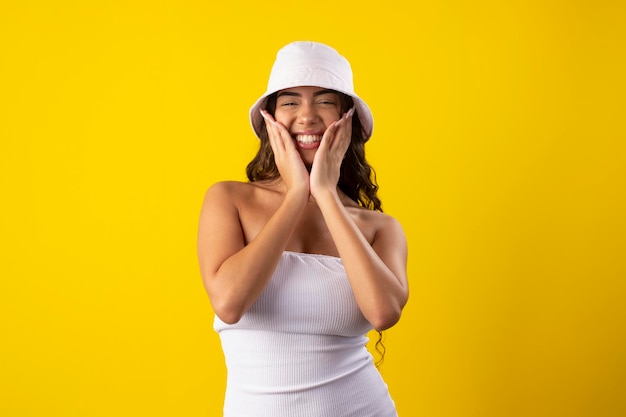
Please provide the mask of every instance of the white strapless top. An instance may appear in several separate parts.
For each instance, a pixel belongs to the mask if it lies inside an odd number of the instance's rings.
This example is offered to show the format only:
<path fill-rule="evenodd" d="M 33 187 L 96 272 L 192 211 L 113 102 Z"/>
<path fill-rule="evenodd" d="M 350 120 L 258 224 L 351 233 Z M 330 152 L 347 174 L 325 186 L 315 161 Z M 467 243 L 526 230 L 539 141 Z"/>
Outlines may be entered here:
<path fill-rule="evenodd" d="M 214 328 L 219 333 L 228 371 L 227 386 L 223 417 L 397 417 L 395 407 L 385 384 L 373 364 L 371 356 L 365 347 L 367 341 L 366 333 L 373 328 L 362 315 L 357 305 L 340 258 L 329 256 L 285 251 L 274 273 L 260 297 L 237 324 L 228 325 L 215 316 Z"/>

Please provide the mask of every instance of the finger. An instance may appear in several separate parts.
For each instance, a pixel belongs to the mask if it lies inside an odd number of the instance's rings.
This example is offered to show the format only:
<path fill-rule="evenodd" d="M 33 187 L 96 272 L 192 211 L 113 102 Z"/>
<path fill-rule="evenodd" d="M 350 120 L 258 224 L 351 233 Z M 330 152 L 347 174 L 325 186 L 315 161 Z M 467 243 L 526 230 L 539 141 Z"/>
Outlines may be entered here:
<path fill-rule="evenodd" d="M 341 118 L 340 120 L 332 122 L 328 127 L 324 133 L 322 139 L 321 144 L 328 143 L 329 146 L 332 142 L 336 134 L 338 127 L 338 126 L 341 121 Z"/>
<path fill-rule="evenodd" d="M 339 144 L 343 143 L 344 136 L 346 136 L 346 131 L 346 127 L 351 126 L 351 114 L 349 110 L 338 120 L 332 123 L 327 129 L 323 137 L 322 143 L 325 137 L 328 144 L 329 148 L 335 148 Z M 347 135 L 350 136 L 350 131 Z"/>
<path fill-rule="evenodd" d="M 267 111 L 263 110 L 261 113 L 265 119 L 271 126 L 270 128 L 273 134 L 272 138 L 276 143 L 280 145 L 280 150 L 290 149 L 295 147 L 292 140 L 291 135 L 285 126 L 281 123 L 275 120 Z"/>
<path fill-rule="evenodd" d="M 277 140 L 280 136 L 277 127 L 277 123 L 271 115 L 265 110 L 261 110 L 260 113 L 265 120 L 266 128 L 271 146 L 275 153 L 279 151 L 285 150 L 281 140 Z"/>
<path fill-rule="evenodd" d="M 355 111 L 355 107 L 353 107 L 345 113 L 341 120 L 341 124 L 338 128 L 338 132 L 336 133 L 338 145 L 343 145 L 347 149 L 351 140 L 352 130 L 352 122 Z"/>
<path fill-rule="evenodd" d="M 280 139 L 284 149 L 295 150 L 295 145 L 291 135 L 287 128 L 280 122 L 276 122 L 275 126 Z"/>

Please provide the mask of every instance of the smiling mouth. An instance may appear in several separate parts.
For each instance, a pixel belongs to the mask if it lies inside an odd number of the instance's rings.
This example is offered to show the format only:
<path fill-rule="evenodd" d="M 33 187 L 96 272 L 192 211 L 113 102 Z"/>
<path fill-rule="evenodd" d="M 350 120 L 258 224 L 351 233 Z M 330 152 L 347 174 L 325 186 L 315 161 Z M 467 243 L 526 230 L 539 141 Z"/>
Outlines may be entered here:
<path fill-rule="evenodd" d="M 305 144 L 311 144 L 322 141 L 322 135 L 315 135 L 305 134 L 303 135 L 295 135 L 295 138 L 298 143 Z"/>

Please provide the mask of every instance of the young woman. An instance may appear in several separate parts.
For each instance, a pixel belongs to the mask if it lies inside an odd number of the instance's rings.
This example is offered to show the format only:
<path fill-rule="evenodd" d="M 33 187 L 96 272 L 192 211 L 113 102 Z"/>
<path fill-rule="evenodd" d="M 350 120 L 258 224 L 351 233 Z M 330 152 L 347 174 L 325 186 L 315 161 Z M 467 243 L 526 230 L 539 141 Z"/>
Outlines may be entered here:
<path fill-rule="evenodd" d="M 203 281 L 216 316 L 214 328 L 219 332 L 228 371 L 224 417 L 334 417 L 353 416 L 392 417 L 397 415 L 392 399 L 365 346 L 367 332 L 373 328 L 382 331 L 397 323 L 408 296 L 406 239 L 399 222 L 382 212 L 372 169 L 365 159 L 364 144 L 372 134 L 373 120 L 368 106 L 354 92 L 349 62 L 329 46 L 313 42 L 293 42 L 278 51 L 266 92 L 251 108 L 252 128 L 260 139 L 260 149 L 247 169 L 249 182 L 220 182 L 210 187 L 205 196 L 199 227 L 198 253 Z"/>

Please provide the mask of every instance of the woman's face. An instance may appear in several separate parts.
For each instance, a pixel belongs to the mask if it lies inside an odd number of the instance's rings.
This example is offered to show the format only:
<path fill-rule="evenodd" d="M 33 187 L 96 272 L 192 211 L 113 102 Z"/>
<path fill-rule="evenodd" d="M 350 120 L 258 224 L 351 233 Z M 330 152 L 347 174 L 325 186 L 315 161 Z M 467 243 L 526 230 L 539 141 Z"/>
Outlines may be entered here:
<path fill-rule="evenodd" d="M 305 164 L 312 165 L 314 156 L 326 129 L 331 123 L 340 119 L 341 113 L 339 94 L 331 90 L 315 87 L 306 86 L 286 89 L 278 92 L 274 119 L 284 125 L 290 133 Z"/>

